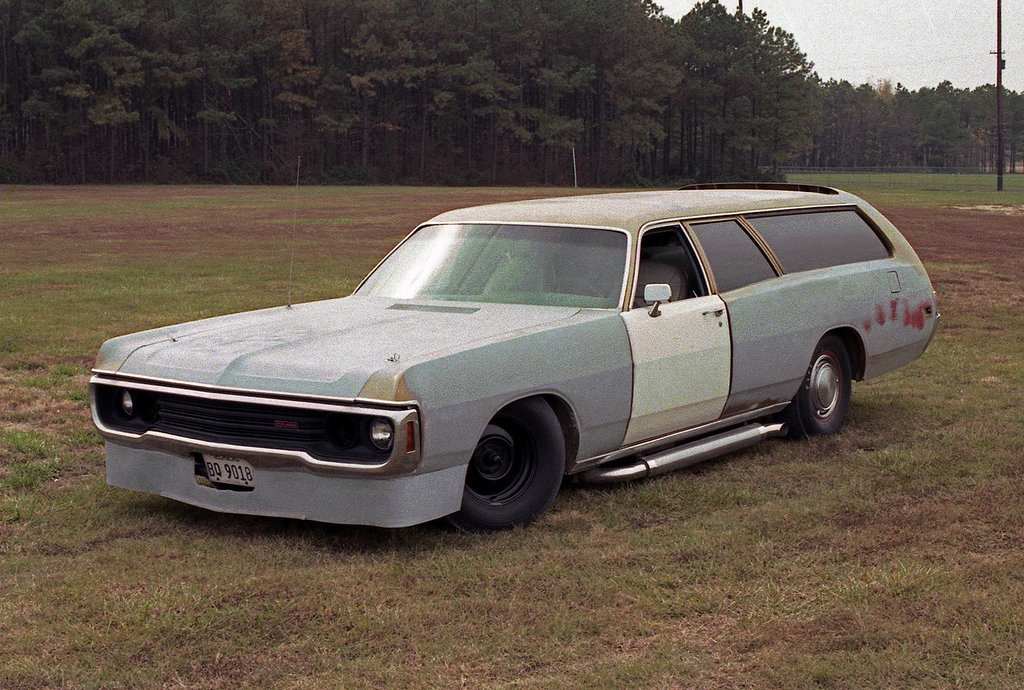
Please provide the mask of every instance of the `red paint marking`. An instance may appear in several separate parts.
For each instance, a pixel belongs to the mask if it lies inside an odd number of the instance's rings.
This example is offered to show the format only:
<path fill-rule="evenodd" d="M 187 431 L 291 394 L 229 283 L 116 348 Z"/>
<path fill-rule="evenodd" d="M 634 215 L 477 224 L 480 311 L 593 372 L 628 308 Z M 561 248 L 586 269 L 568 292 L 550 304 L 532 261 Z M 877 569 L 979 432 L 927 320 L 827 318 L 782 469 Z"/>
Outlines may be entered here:
<path fill-rule="evenodd" d="M 911 312 L 908 305 L 904 302 L 904 306 L 903 327 L 911 326 L 914 320 L 914 316 Z"/>
<path fill-rule="evenodd" d="M 863 325 L 864 331 L 869 333 L 871 329 L 872 325 L 872 321 L 869 319 L 865 319 L 863 323 Z"/>
<path fill-rule="evenodd" d="M 926 300 L 919 303 L 916 309 L 910 311 L 909 304 L 905 303 L 904 308 L 904 313 L 903 326 L 911 326 L 918 330 L 923 330 L 925 326 L 925 312 L 933 306 L 931 301 Z"/>
<path fill-rule="evenodd" d="M 897 318 L 897 310 L 899 302 L 899 299 L 895 299 L 890 302 L 890 320 L 894 322 Z"/>
<path fill-rule="evenodd" d="M 883 306 L 879 304 L 875 306 L 875 319 L 876 323 L 880 326 L 885 324 L 886 320 L 884 311 Z"/>

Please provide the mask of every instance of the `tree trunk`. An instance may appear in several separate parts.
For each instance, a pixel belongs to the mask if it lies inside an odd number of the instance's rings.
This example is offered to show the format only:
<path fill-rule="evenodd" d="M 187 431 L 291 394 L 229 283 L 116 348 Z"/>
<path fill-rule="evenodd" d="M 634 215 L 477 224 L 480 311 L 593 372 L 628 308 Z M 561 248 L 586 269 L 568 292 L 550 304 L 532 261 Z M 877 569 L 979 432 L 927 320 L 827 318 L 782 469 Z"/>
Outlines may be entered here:
<path fill-rule="evenodd" d="M 361 130 L 361 166 L 365 171 L 369 166 L 369 149 L 370 145 L 369 138 L 369 109 L 368 100 L 365 93 L 361 100 Z"/>
<path fill-rule="evenodd" d="M 419 163 L 419 172 L 418 179 L 422 185 L 425 181 L 425 172 L 427 128 L 427 90 L 424 88 L 422 92 L 421 103 L 421 123 L 420 140 Z"/>
<path fill-rule="evenodd" d="M 597 73 L 598 82 L 597 87 L 597 111 L 595 135 L 596 160 L 595 179 L 595 184 L 599 186 L 602 182 L 602 177 L 604 141 L 605 113 L 605 79 L 603 61 L 599 57 Z"/>
<path fill-rule="evenodd" d="M 473 119 L 471 97 L 467 95 L 466 102 L 467 123 L 466 134 L 466 175 L 471 175 L 473 168 Z"/>
<path fill-rule="evenodd" d="M 668 177 L 670 170 L 670 157 L 671 151 L 672 125 L 671 98 L 666 101 L 664 119 L 665 131 L 663 143 L 662 158 L 662 169 L 661 173 L 663 177 Z"/>
<path fill-rule="evenodd" d="M 497 180 L 498 148 L 498 138 L 497 117 L 492 115 L 492 135 L 491 146 L 492 150 L 491 173 L 491 178 L 490 180 L 492 185 L 496 184 Z"/>
<path fill-rule="evenodd" d="M 687 122 L 686 109 L 681 106 L 679 112 L 679 121 L 680 127 L 678 163 L 678 170 L 680 174 L 687 174 L 686 159 L 686 152 L 688 148 L 689 136 L 689 132 L 687 128 Z"/>

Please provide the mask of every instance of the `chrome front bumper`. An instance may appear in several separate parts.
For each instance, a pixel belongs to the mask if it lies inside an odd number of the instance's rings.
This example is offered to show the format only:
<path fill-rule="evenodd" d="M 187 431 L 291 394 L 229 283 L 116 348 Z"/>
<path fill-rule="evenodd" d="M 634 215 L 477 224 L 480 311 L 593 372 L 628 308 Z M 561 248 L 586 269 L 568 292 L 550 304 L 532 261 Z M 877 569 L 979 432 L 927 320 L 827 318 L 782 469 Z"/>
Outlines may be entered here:
<path fill-rule="evenodd" d="M 153 494 L 218 512 L 302 519 L 341 524 L 404 527 L 433 520 L 457 511 L 461 504 L 466 465 L 421 474 L 383 478 L 330 476 L 284 467 L 257 466 L 254 486 L 249 492 L 214 488 L 197 482 L 194 458 L 150 449 L 131 448 L 109 440 L 106 444 L 106 474 L 109 485 Z"/>

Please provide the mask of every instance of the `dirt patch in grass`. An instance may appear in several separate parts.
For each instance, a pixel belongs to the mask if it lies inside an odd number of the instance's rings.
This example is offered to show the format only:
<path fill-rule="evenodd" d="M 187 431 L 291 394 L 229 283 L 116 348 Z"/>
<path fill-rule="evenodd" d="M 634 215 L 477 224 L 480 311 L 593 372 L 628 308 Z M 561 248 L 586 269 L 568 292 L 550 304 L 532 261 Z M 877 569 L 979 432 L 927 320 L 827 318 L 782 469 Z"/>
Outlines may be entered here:
<path fill-rule="evenodd" d="M 994 214 L 972 209 L 905 207 L 883 207 L 882 211 L 903 233 L 926 263 L 986 265 L 1000 273 L 1009 273 L 1020 268 L 1024 260 L 1024 233 L 1019 219 Z"/>
<path fill-rule="evenodd" d="M 933 283 L 939 296 L 940 311 L 948 303 L 973 312 L 992 306 L 1008 307 L 1020 304 L 1024 271 L 1024 229 L 1019 218 L 976 210 L 940 208 L 883 208 L 883 212 L 899 228 L 929 267 Z"/>
<path fill-rule="evenodd" d="M 1024 205 L 1007 205 L 985 204 L 977 205 L 954 205 L 952 208 L 960 210 L 973 210 L 991 213 L 1007 215 L 1020 215 L 1024 214 Z"/>

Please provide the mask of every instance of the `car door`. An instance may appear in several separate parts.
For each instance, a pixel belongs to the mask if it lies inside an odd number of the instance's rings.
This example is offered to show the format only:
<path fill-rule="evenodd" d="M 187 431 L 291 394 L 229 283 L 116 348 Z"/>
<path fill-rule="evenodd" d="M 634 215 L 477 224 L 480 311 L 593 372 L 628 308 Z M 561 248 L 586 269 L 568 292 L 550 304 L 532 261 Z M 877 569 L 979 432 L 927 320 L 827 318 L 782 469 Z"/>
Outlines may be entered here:
<path fill-rule="evenodd" d="M 777 277 L 778 271 L 761 246 L 737 219 L 720 219 L 711 221 L 687 223 L 702 251 L 710 269 L 716 294 L 720 295 L 729 313 L 732 345 L 731 386 L 722 416 L 732 416 L 786 402 L 796 393 L 810 359 L 807 343 L 813 348 L 818 325 L 808 312 L 807 305 L 811 300 L 788 300 Z"/>
<path fill-rule="evenodd" d="M 693 248 L 678 225 L 649 230 L 641 237 L 632 308 L 622 313 L 632 350 L 634 374 L 632 406 L 624 444 L 631 444 L 716 420 L 721 414 L 729 392 L 730 368 L 730 344 L 728 314 L 721 299 L 708 293 L 707 281 Z M 672 300 L 660 305 L 656 317 L 642 299 L 644 286 L 650 283 L 668 283 L 674 292 Z"/>

